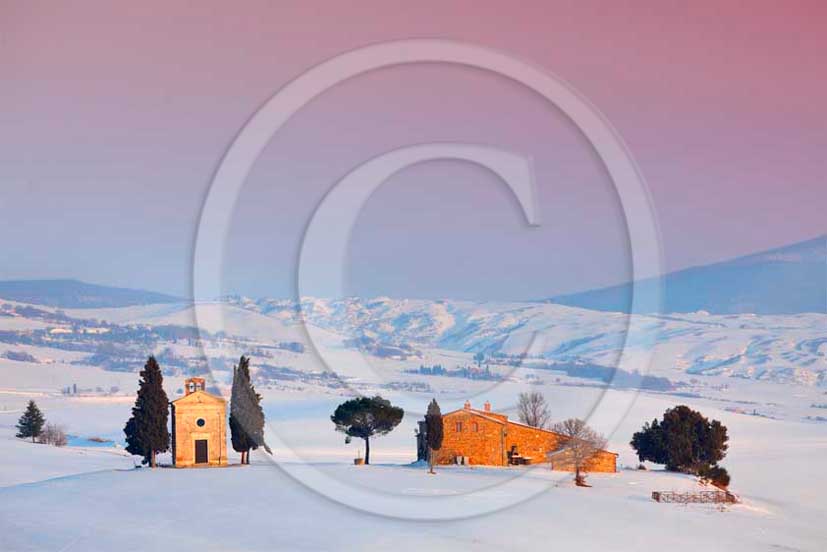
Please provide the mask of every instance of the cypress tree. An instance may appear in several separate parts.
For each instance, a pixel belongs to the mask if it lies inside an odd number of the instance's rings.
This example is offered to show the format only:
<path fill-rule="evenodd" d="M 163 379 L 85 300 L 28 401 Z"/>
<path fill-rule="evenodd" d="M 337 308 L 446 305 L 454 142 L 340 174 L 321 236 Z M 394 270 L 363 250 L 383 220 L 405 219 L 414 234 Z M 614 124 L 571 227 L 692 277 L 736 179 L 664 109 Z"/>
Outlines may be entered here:
<path fill-rule="evenodd" d="M 31 438 L 33 443 L 40 434 L 45 423 L 45 419 L 42 413 L 33 400 L 30 400 L 25 411 L 19 420 L 17 426 L 18 433 L 15 435 L 19 438 Z"/>
<path fill-rule="evenodd" d="M 231 432 L 231 442 L 233 449 L 237 452 L 241 453 L 241 463 L 245 465 L 246 455 L 250 448 L 252 439 L 245 429 L 248 426 L 242 422 L 247 408 L 244 403 L 245 394 L 242 392 L 245 385 L 243 381 L 246 363 L 246 359 L 243 355 L 238 365 L 234 366 L 233 371 L 229 424 Z"/>
<path fill-rule="evenodd" d="M 425 418 L 426 424 L 426 437 L 428 448 L 429 472 L 433 474 L 436 460 L 436 452 L 441 448 L 443 439 L 444 431 L 443 420 L 440 408 L 435 399 L 432 399 L 431 403 L 429 404 Z"/>
<path fill-rule="evenodd" d="M 249 451 L 263 446 L 267 452 L 271 452 L 264 439 L 265 416 L 260 403 L 261 397 L 252 385 L 249 367 L 249 358 L 242 356 L 238 364 L 234 369 L 229 422 L 231 433 L 231 440 L 234 451 L 241 453 L 241 464 L 250 464 Z"/>
<path fill-rule="evenodd" d="M 155 358 L 150 356 L 140 374 L 139 387 L 136 400 L 132 410 L 132 415 L 126 424 L 124 429 L 127 445 L 126 449 L 130 454 L 141 456 L 143 464 L 149 464 L 152 468 L 156 467 L 156 453 L 168 450 L 170 441 L 170 437 L 167 427 L 169 411 L 169 404 L 167 396 L 163 388 L 163 378 L 161 370 Z"/>

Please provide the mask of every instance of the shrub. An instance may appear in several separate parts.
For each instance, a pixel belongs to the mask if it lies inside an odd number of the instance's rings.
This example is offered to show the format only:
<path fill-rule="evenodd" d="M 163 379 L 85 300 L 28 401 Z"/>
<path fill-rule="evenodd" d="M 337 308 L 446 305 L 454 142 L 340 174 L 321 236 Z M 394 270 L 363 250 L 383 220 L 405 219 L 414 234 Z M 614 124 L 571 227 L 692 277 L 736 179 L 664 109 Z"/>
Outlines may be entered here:
<path fill-rule="evenodd" d="M 45 427 L 41 432 L 38 439 L 39 443 L 53 445 L 59 447 L 67 446 L 68 441 L 67 436 L 64 428 L 60 425 L 49 423 Z"/>
<path fill-rule="evenodd" d="M 23 362 L 36 363 L 38 362 L 37 358 L 30 354 L 24 351 L 6 351 L 2 356 L 3 358 L 14 361 Z"/>
<path fill-rule="evenodd" d="M 700 469 L 698 474 L 704 482 L 708 482 L 717 487 L 726 490 L 730 483 L 731 479 L 727 470 L 721 466 L 715 465 L 710 466 L 705 466 Z"/>

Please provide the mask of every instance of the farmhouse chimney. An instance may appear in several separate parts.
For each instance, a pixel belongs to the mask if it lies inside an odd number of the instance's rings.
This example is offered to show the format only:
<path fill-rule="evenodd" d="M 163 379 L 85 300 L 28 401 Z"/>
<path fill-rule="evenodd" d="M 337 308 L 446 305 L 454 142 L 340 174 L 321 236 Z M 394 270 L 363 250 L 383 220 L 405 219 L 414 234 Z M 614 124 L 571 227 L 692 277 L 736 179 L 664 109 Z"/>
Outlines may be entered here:
<path fill-rule="evenodd" d="M 471 405 L 470 401 L 465 401 L 464 405 L 464 409 L 469 410 L 467 409 L 471 409 Z"/>
<path fill-rule="evenodd" d="M 484 404 L 484 411 L 489 412 L 491 411 L 491 403 L 488 401 L 487 400 Z"/>

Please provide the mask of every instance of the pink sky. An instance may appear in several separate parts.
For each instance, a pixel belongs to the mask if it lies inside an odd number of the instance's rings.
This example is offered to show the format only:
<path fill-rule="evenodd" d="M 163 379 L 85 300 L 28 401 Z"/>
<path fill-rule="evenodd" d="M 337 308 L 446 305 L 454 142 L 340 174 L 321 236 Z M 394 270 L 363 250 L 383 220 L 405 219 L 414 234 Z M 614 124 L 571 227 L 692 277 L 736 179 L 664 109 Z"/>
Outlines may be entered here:
<path fill-rule="evenodd" d="M 233 8 L 205 2 L 81 3 L 3 2 L 0 6 L 0 102 L 0 177 L 3 217 L 11 230 L 2 233 L 0 246 L 14 263 L 4 263 L 1 278 L 75 276 L 86 280 L 187 293 L 193 236 L 202 199 L 220 156 L 242 124 L 264 100 L 301 71 L 340 52 L 377 41 L 414 37 L 442 37 L 480 43 L 532 61 L 563 77 L 604 112 L 625 139 L 649 183 L 661 228 L 667 271 L 802 240 L 825 232 L 827 117 L 823 54 L 827 49 L 827 4 L 816 2 L 611 3 L 453 3 L 362 3 L 359 7 L 251 2 Z M 320 197 L 348 170 L 386 149 L 427 140 L 474 140 L 532 154 L 537 162 L 544 226 L 536 231 L 524 229 L 501 184 L 472 167 L 437 163 L 412 169 L 391 180 L 369 203 L 353 236 L 351 278 L 354 291 L 405 295 L 417 290 L 423 295 L 457 295 L 470 288 L 464 273 L 481 275 L 468 297 L 514 297 L 516 282 L 528 296 L 544 296 L 622 281 L 628 277 L 628 254 L 622 220 L 608 179 L 583 140 L 562 115 L 526 91 L 497 77 L 452 67 L 420 66 L 385 70 L 343 84 L 312 103 L 276 136 L 254 171 L 240 203 L 230 245 L 227 288 L 253 294 L 287 295 L 303 227 Z M 441 266 L 439 277 L 422 267 Z M 491 257 L 504 260 L 492 270 Z"/>

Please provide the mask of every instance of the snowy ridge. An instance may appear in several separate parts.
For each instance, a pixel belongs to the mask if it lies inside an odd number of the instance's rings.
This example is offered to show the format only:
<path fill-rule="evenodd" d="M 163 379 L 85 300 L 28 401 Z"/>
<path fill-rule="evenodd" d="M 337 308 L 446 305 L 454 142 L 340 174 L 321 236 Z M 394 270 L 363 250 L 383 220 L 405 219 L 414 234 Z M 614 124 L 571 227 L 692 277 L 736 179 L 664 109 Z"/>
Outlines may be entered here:
<path fill-rule="evenodd" d="M 632 315 L 594 311 L 554 304 L 377 298 L 369 299 L 351 297 L 342 299 L 303 298 L 300 305 L 288 300 L 231 298 L 227 300 L 237 306 L 285 321 L 302 317 L 309 323 L 346 337 L 365 336 L 390 344 L 491 354 L 522 355 L 547 361 L 578 361 L 613 366 L 626 338 L 629 323 L 635 326 L 637 339 L 626 344 L 631 355 L 646 351 L 650 340 L 656 342 L 653 373 L 666 376 L 680 374 L 731 376 L 779 382 L 793 382 L 808 385 L 827 385 L 827 314 L 767 315 L 711 315 L 705 312 L 663 315 Z"/>
<path fill-rule="evenodd" d="M 638 312 L 649 313 L 658 311 L 659 306 L 646 300 L 663 290 L 663 311 L 688 313 L 703 310 L 718 314 L 760 313 L 767 314 L 827 313 L 827 234 L 813 239 L 717 263 L 689 268 L 637 282 L 643 301 L 638 307 Z M 630 312 L 632 285 L 627 283 L 620 285 L 551 298 L 549 302 L 603 311 Z"/>

